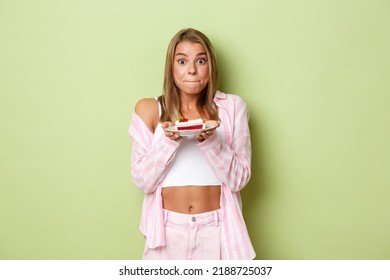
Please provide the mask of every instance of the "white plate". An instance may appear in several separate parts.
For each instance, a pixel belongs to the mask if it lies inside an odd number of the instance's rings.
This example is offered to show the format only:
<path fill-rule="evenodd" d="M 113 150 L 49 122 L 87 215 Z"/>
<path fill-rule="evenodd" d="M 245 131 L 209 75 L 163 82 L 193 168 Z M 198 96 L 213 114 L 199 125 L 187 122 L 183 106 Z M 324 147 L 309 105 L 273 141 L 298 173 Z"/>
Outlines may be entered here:
<path fill-rule="evenodd" d="M 176 126 L 171 126 L 163 130 L 170 132 L 179 133 L 180 136 L 193 136 L 200 135 L 201 133 L 201 132 L 209 130 L 214 129 L 216 126 L 212 124 L 208 124 L 206 123 L 204 129 L 192 130 L 178 130 L 177 131 Z"/>

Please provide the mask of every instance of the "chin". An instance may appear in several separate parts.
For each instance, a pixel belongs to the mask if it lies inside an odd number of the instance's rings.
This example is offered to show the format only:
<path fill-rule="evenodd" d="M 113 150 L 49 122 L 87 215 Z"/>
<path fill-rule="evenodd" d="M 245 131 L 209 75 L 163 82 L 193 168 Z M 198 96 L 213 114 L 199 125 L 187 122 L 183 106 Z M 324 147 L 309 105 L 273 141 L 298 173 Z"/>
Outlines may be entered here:
<path fill-rule="evenodd" d="M 197 89 L 192 88 L 190 89 L 182 90 L 181 92 L 189 94 L 197 94 L 197 95 L 201 94 L 204 90 L 206 88 L 195 88 Z"/>

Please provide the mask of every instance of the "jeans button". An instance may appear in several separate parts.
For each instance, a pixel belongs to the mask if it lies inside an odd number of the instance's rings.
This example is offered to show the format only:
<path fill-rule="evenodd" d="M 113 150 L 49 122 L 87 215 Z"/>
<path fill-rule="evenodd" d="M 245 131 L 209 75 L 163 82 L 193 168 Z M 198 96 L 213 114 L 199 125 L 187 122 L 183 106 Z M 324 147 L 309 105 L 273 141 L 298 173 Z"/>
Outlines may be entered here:
<path fill-rule="evenodd" d="M 194 217 L 192 217 L 191 221 L 194 222 L 196 221 L 196 218 Z"/>

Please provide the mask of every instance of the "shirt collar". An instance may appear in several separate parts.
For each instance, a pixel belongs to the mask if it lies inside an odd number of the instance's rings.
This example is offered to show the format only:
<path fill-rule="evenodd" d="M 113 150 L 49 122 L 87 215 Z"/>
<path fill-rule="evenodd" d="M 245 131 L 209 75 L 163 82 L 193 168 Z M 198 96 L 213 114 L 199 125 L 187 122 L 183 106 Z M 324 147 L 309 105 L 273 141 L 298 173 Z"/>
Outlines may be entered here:
<path fill-rule="evenodd" d="M 227 98 L 226 94 L 220 91 L 217 91 L 214 97 L 214 101 L 216 104 L 220 104 L 218 103 L 222 100 L 225 100 Z"/>

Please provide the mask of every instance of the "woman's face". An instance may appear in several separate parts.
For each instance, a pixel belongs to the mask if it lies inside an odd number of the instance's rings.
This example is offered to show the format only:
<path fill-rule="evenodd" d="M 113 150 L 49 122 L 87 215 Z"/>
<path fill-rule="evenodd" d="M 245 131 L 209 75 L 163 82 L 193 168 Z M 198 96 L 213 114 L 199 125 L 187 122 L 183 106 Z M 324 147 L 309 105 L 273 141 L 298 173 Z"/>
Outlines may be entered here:
<path fill-rule="evenodd" d="M 178 43 L 175 50 L 173 69 L 173 75 L 174 81 L 181 94 L 199 94 L 207 85 L 209 81 L 209 66 L 207 54 L 202 44 L 188 41 L 183 41 Z"/>

